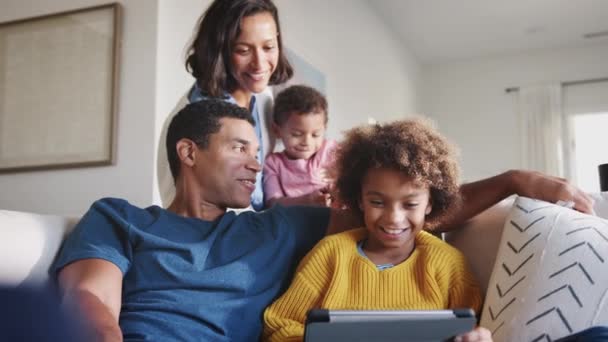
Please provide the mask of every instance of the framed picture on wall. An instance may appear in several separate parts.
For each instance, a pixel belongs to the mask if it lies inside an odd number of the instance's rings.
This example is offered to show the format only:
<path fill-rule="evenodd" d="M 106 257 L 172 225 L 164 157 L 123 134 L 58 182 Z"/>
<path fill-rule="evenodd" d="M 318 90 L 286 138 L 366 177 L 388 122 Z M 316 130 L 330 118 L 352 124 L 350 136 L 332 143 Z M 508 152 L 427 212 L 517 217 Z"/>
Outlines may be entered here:
<path fill-rule="evenodd" d="M 117 105 L 121 9 L 119 3 L 86 8 L 8 22 L 0 23 L 0 173 L 103 165 L 113 164 L 115 159 L 115 133 Z"/>

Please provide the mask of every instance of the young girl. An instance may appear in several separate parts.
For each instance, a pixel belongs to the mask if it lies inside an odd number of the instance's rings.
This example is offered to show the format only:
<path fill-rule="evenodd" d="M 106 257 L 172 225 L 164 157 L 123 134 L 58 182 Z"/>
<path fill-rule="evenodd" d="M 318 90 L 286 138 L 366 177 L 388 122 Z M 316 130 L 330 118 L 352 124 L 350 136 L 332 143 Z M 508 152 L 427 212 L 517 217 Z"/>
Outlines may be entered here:
<path fill-rule="evenodd" d="M 479 289 L 461 253 L 431 234 L 424 232 L 422 228 L 432 228 L 442 223 L 459 202 L 458 168 L 454 152 L 449 143 L 422 119 L 356 128 L 347 133 L 346 139 L 339 149 L 336 164 L 338 175 L 336 187 L 340 198 L 347 207 L 360 213 L 365 227 L 326 237 L 301 261 L 289 290 L 265 311 L 264 339 L 272 341 L 302 340 L 306 314 L 311 308 L 369 310 L 373 309 L 396 310 L 413 309 L 420 310 L 470 307 L 478 313 L 482 302 Z M 492 341 L 488 329 L 478 328 L 458 338 L 467 341 Z"/>
<path fill-rule="evenodd" d="M 264 177 L 264 190 L 266 207 L 270 207 L 276 203 L 284 205 L 312 205 L 329 206 L 331 201 L 329 189 L 332 183 L 327 170 L 332 163 L 336 142 L 324 138 L 328 118 L 327 109 L 327 102 L 324 96 L 313 88 L 301 85 L 295 85 L 287 88 L 278 94 L 275 100 L 273 120 L 273 131 L 282 141 L 285 148 L 283 152 L 270 154 L 265 160 L 263 173 Z"/>

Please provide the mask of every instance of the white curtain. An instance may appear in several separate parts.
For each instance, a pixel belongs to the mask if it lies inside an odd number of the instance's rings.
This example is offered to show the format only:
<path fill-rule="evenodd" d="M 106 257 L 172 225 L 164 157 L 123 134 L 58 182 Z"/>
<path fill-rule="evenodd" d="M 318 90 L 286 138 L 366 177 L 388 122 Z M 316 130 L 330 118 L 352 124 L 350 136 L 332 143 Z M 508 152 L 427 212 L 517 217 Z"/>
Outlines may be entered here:
<path fill-rule="evenodd" d="M 521 87 L 519 91 L 519 114 L 522 137 L 521 146 L 523 168 L 539 171 L 555 176 L 564 177 L 564 155 L 563 150 L 565 125 L 562 104 L 562 84 L 550 84 L 525 87 Z"/>

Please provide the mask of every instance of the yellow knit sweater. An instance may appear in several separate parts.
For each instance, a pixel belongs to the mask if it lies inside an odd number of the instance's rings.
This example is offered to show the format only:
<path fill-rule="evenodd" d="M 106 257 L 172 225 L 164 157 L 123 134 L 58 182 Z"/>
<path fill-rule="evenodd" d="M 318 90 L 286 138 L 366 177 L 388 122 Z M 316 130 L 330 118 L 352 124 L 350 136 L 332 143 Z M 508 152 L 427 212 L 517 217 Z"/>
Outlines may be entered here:
<path fill-rule="evenodd" d="M 304 333 L 304 323 L 308 309 L 317 308 L 351 310 L 388 310 L 466 308 L 471 308 L 478 314 L 481 306 L 481 293 L 466 263 L 464 256 L 454 248 L 430 234 L 421 231 L 415 238 L 415 248 L 409 258 L 392 268 L 380 271 L 371 261 L 358 253 L 356 243 L 366 237 L 366 229 L 358 229 L 327 237 L 320 241 L 299 265 L 293 281 L 288 290 L 265 311 L 264 316 L 265 323 L 263 339 L 269 341 L 301 341 Z"/>

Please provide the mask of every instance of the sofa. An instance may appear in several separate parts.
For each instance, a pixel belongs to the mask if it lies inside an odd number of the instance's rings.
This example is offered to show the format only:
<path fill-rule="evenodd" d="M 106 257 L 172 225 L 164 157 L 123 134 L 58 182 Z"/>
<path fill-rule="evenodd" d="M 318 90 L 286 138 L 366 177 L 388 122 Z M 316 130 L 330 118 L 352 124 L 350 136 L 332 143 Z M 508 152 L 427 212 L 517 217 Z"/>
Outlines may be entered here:
<path fill-rule="evenodd" d="M 516 326 L 527 322 L 520 322 L 523 316 L 516 306 L 523 306 L 530 301 L 531 291 L 538 288 L 539 280 L 532 277 L 539 275 L 551 258 L 547 257 L 548 246 L 576 240 L 574 235 L 588 232 L 598 235 L 590 240 L 586 249 L 578 248 L 584 257 L 589 255 L 595 259 L 599 258 L 608 262 L 608 219 L 608 203 L 608 192 L 594 194 L 596 216 L 585 215 L 544 202 L 513 196 L 486 210 L 466 223 L 463 228 L 445 235 L 443 239 L 464 253 L 486 297 L 481 319 L 482 325 L 500 325 L 489 329 L 494 331 L 496 341 L 513 341 L 534 340 L 555 325 L 547 325 L 539 330 L 526 329 Z M 0 210 L 0 258 L 5 261 L 0 265 L 0 286 L 44 285 L 48 280 L 48 270 L 66 236 L 78 221 L 77 217 L 66 217 L 5 210 Z M 547 335 L 545 340 L 551 340 L 594 324 L 602 323 L 604 318 L 608 319 L 608 312 L 603 312 L 603 306 L 596 305 L 596 311 L 589 313 L 595 318 L 585 320 L 560 332 Z M 571 227 L 573 222 L 583 226 L 574 229 L 577 233 L 556 240 L 559 225 Z M 608 300 L 608 279 L 597 282 L 595 292 L 601 293 L 599 301 Z M 541 252 L 534 253 L 518 267 L 508 264 L 534 248 Z M 505 285 L 501 283 L 503 276 L 520 277 Z M 528 236 L 509 237 L 510 232 L 535 234 Z M 526 268 L 530 268 L 527 278 L 518 282 Z M 605 246 L 593 246 L 596 241 L 606 240 Z M 589 282 L 579 276 L 572 276 L 573 280 Z M 572 294 L 576 281 L 570 281 L 570 290 Z M 573 301 L 577 305 L 584 299 L 578 298 L 579 302 Z M 533 325 L 538 319 L 527 325 Z M 517 296 L 510 299 L 518 291 Z M 504 303 L 500 300 L 510 300 Z M 590 220 L 594 223 L 585 223 Z"/>

